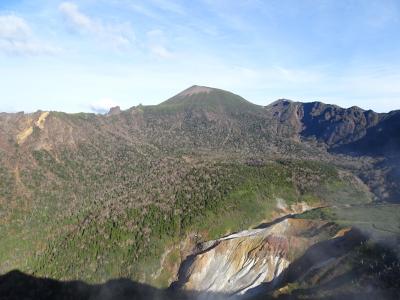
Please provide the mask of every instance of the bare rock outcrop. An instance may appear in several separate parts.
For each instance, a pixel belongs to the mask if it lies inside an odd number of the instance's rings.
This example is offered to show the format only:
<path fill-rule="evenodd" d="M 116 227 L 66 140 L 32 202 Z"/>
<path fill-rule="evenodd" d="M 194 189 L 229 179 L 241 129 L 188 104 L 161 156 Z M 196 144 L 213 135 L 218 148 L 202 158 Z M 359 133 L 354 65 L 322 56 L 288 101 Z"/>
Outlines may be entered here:
<path fill-rule="evenodd" d="M 307 220 L 287 218 L 266 228 L 247 230 L 229 235 L 220 239 L 204 243 L 199 246 L 198 252 L 189 257 L 181 266 L 179 276 L 178 285 L 181 289 L 205 292 L 214 292 L 232 295 L 239 295 L 264 283 L 272 282 L 296 259 L 302 255 L 311 246 L 327 237 L 327 233 L 333 225 L 322 221 Z"/>

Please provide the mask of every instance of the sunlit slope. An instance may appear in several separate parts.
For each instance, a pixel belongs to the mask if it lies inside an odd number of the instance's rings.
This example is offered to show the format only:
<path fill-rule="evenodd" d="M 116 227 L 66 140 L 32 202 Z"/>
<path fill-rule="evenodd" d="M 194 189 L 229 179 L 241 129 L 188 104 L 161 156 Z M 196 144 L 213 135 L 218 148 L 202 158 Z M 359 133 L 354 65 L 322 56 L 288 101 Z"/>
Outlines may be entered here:
<path fill-rule="evenodd" d="M 338 205 L 369 202 L 374 198 L 362 181 L 350 172 L 370 169 L 375 159 L 339 157 L 328 154 L 326 146 L 294 136 L 294 124 L 278 117 L 275 110 L 252 104 L 239 96 L 222 90 L 195 86 L 160 104 L 152 106 L 137 106 L 125 111 L 114 110 L 112 114 L 69 114 L 58 112 L 39 112 L 31 114 L 0 114 L 0 234 L 0 272 L 17 268 L 40 275 L 58 278 L 97 281 L 122 276 L 166 286 L 170 283 L 180 262 L 196 241 L 211 239 L 256 225 L 278 214 L 281 199 L 289 205 L 301 201 L 309 205 Z"/>

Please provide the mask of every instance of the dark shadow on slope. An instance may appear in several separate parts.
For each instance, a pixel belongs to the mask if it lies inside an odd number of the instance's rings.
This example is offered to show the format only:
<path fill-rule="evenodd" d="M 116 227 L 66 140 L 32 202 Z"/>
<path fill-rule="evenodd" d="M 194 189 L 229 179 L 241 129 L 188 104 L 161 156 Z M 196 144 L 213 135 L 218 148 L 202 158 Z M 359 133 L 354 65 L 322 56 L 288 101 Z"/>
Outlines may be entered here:
<path fill-rule="evenodd" d="M 285 215 L 270 222 L 263 223 L 254 228 L 257 229 L 263 229 L 271 226 L 281 222 L 287 219 L 291 218 L 295 218 L 298 216 L 302 215 L 304 212 L 303 213 L 299 213 L 289 214 Z M 325 207 L 326 206 L 320 206 L 306 211 L 309 212 L 320 209 Z"/>
<path fill-rule="evenodd" d="M 400 151 L 400 111 L 392 111 L 383 117 L 383 119 L 375 126 L 368 128 L 365 135 L 362 138 L 351 143 L 344 144 L 331 149 L 332 152 L 348 154 L 356 156 L 362 155 L 379 156 L 384 156 L 388 158 L 398 156 Z"/>
<path fill-rule="evenodd" d="M 197 254 L 198 253 L 193 253 L 195 254 L 188 255 L 185 260 L 183 260 L 179 268 L 177 276 L 177 280 L 171 283 L 170 288 L 171 289 L 175 291 L 177 291 L 181 289 L 188 278 L 189 270 Z"/>
<path fill-rule="evenodd" d="M 378 184 L 378 192 L 374 192 L 383 200 L 394 203 L 400 203 L 400 116 L 400 111 L 392 111 L 384 116 L 378 124 L 367 129 L 365 135 L 360 139 L 347 143 L 329 148 L 328 151 L 334 154 L 343 154 L 355 157 L 366 156 L 385 158 L 382 163 L 378 163 L 373 167 L 381 170 L 378 174 L 382 178 L 377 178 L 384 183 L 382 187 L 382 183 Z M 385 186 L 384 192 L 379 191 Z"/>
<path fill-rule="evenodd" d="M 270 295 L 281 288 L 286 290 L 275 299 L 334 299 L 355 300 L 380 299 L 384 300 L 399 299 L 400 289 L 400 263 L 398 257 L 390 248 L 380 244 L 368 244 L 369 236 L 357 229 L 352 229 L 347 234 L 333 239 L 320 242 L 310 247 L 305 254 L 293 262 L 283 273 L 270 283 L 266 283 L 249 291 L 246 295 L 252 299 L 264 299 L 264 295 Z M 292 291 L 284 289 L 291 286 Z"/>
<path fill-rule="evenodd" d="M 169 289 L 158 289 L 145 284 L 134 282 L 128 279 L 121 279 L 111 280 L 103 284 L 92 285 L 79 281 L 61 281 L 45 278 L 40 278 L 25 274 L 16 270 L 0 276 L 0 300 L 18 300 L 22 299 L 27 300 L 129 300 L 165 300 L 173 299 L 190 300 L 188 299 L 215 300 L 224 299 L 228 297 L 222 294 L 202 293 L 187 291 L 180 291 Z"/>

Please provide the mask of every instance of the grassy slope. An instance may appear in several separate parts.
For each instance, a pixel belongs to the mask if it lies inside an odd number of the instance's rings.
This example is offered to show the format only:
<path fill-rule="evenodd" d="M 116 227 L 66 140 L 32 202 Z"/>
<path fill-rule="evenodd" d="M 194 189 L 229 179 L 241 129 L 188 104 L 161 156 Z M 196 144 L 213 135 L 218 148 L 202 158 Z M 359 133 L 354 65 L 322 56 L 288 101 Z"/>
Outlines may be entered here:
<path fill-rule="evenodd" d="M 304 218 L 319 219 L 332 221 L 342 226 L 353 226 L 358 228 L 364 232 L 367 233 L 377 240 L 381 240 L 396 235 L 400 235 L 400 205 L 392 204 L 381 204 L 377 205 L 371 204 L 366 205 L 360 205 L 344 206 L 330 207 L 318 209 L 305 213 L 298 217 Z"/>

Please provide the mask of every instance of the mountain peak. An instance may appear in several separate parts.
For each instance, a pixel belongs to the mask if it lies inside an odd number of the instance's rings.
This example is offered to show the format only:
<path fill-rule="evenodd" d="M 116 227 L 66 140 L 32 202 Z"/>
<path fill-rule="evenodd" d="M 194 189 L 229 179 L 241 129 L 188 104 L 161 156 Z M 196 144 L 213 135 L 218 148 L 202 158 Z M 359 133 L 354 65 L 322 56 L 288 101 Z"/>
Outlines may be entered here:
<path fill-rule="evenodd" d="M 191 96 L 197 94 L 207 93 L 207 94 L 214 90 L 216 89 L 214 89 L 209 87 L 203 86 L 194 85 L 186 89 L 177 95 L 182 97 Z"/>
<path fill-rule="evenodd" d="M 235 94 L 225 90 L 203 86 L 194 85 L 165 101 L 160 104 L 161 106 L 166 105 L 179 105 L 187 107 L 200 107 L 204 109 L 210 110 L 218 108 L 220 110 L 233 110 L 239 110 L 240 107 L 242 110 L 253 109 L 255 105 L 249 102 L 243 98 Z"/>
<path fill-rule="evenodd" d="M 271 107 L 282 106 L 288 105 L 292 103 L 296 103 L 295 102 L 289 99 L 282 98 L 280 99 L 279 99 L 267 105 L 267 107 Z"/>

